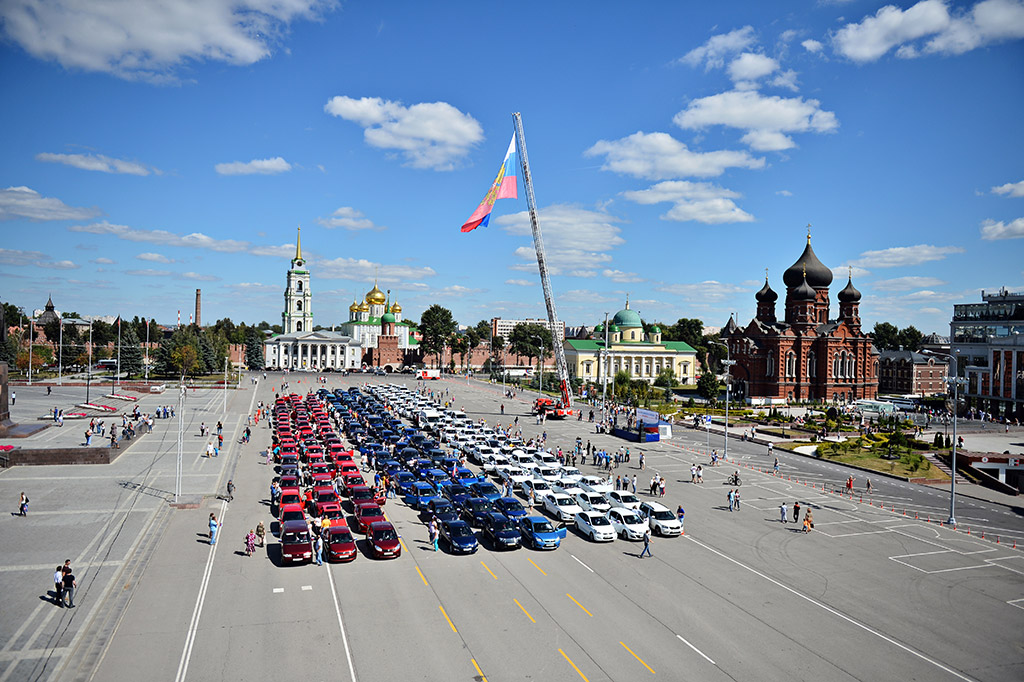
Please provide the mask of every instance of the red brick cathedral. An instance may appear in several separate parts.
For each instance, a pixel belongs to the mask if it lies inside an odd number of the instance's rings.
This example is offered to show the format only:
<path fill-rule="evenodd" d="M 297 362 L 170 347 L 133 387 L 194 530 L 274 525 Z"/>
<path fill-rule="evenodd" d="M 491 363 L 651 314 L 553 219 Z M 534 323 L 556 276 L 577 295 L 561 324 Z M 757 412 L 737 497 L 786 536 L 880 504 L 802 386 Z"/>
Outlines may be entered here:
<path fill-rule="evenodd" d="M 786 291 L 784 320 L 777 320 L 776 312 L 777 293 L 771 289 L 767 277 L 764 285 L 755 295 L 757 306 L 756 317 L 741 329 L 732 317 L 720 334 L 736 363 L 732 370 L 734 396 L 757 403 L 762 399 L 794 401 L 827 401 L 848 402 L 863 398 L 875 399 L 878 388 L 878 352 L 873 348 L 871 335 L 862 332 L 859 311 L 861 293 L 852 285 L 852 274 L 845 288 L 838 293 L 839 313 L 837 318 L 830 319 L 829 288 L 833 279 L 832 271 L 819 260 L 812 249 L 808 232 L 806 247 L 801 256 L 783 275 Z"/>

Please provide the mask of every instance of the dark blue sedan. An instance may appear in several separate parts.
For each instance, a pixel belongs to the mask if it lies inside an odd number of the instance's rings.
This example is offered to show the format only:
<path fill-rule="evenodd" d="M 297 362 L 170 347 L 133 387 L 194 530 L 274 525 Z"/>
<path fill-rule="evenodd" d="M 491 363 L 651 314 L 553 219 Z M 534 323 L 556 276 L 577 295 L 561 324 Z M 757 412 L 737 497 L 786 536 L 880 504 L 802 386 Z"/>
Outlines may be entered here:
<path fill-rule="evenodd" d="M 428 518 L 437 518 L 439 522 L 459 520 L 459 512 L 451 502 L 442 498 L 434 498 L 428 503 L 425 510 L 425 516 Z"/>
<path fill-rule="evenodd" d="M 491 540 L 493 549 L 518 549 L 521 545 L 521 535 L 517 525 L 503 514 L 497 512 L 493 512 L 486 515 L 486 519 L 483 525 L 484 535 Z"/>
<path fill-rule="evenodd" d="M 502 497 L 494 501 L 496 509 L 512 520 L 516 522 L 521 518 L 526 516 L 527 512 L 520 501 L 513 497 Z"/>
<path fill-rule="evenodd" d="M 481 527 L 487 518 L 487 514 L 496 511 L 493 503 L 485 498 L 477 497 L 470 497 L 463 502 L 461 512 L 463 520 L 475 527 Z"/>
<path fill-rule="evenodd" d="M 471 527 L 464 521 L 456 520 L 441 523 L 440 528 L 440 537 L 447 543 L 450 553 L 469 554 L 476 552 L 479 547 L 478 541 Z"/>

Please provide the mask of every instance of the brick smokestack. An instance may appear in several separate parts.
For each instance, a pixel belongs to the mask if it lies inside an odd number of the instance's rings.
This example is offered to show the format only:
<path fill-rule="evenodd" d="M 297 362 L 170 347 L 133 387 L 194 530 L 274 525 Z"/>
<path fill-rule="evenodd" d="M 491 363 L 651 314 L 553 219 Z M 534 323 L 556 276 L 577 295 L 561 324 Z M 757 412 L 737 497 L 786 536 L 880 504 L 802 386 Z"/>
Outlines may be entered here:
<path fill-rule="evenodd" d="M 201 289 L 197 288 L 195 296 L 195 323 L 197 327 L 201 327 Z"/>

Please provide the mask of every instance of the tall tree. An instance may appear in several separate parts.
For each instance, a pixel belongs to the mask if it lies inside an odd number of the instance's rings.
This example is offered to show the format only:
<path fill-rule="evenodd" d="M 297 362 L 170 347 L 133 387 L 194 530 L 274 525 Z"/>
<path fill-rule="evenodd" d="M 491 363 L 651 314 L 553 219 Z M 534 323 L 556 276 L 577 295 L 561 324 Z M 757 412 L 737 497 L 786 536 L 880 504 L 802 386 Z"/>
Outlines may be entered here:
<path fill-rule="evenodd" d="M 261 332 L 254 328 L 250 327 L 247 331 L 245 342 L 246 344 L 246 364 L 250 370 L 262 370 L 264 366 L 263 336 Z"/>
<path fill-rule="evenodd" d="M 552 335 L 550 330 L 547 326 L 536 323 L 517 324 L 509 336 L 509 350 L 517 355 L 528 357 L 532 363 L 533 359 L 541 357 L 543 348 L 543 358 L 550 357 L 552 350 Z"/>
<path fill-rule="evenodd" d="M 122 325 L 120 357 L 120 370 L 128 376 L 138 375 L 143 372 L 143 355 L 136 332 L 134 323 L 127 323 Z"/>
<path fill-rule="evenodd" d="M 489 320 L 480 320 L 473 328 L 481 339 L 490 339 L 492 330 L 492 326 Z"/>
<path fill-rule="evenodd" d="M 467 355 L 470 349 L 469 339 L 466 335 L 454 334 L 451 339 L 450 344 L 452 355 L 458 354 L 460 357 L 459 367 L 461 368 L 465 367 Z"/>
<path fill-rule="evenodd" d="M 913 351 L 919 350 L 924 334 L 912 325 L 900 330 L 897 339 L 897 347 L 902 346 L 904 350 Z"/>
<path fill-rule="evenodd" d="M 874 325 L 872 333 L 874 346 L 879 350 L 895 350 L 899 344 L 899 330 L 896 326 L 886 322 L 878 322 Z"/>
<path fill-rule="evenodd" d="M 720 389 L 720 384 L 716 376 L 711 371 L 705 371 L 697 382 L 697 393 L 703 398 L 708 401 L 716 402 Z"/>
<path fill-rule="evenodd" d="M 432 354 L 436 356 L 437 362 L 436 366 L 441 367 L 441 356 L 449 340 L 457 329 L 457 324 L 450 310 L 434 303 L 421 315 L 420 330 L 422 336 L 421 345 L 425 354 Z"/>
<path fill-rule="evenodd" d="M 467 331 L 465 335 L 468 345 L 468 353 L 470 354 L 470 358 L 477 347 L 479 347 L 484 337 L 480 335 L 475 327 L 470 327 Z"/>

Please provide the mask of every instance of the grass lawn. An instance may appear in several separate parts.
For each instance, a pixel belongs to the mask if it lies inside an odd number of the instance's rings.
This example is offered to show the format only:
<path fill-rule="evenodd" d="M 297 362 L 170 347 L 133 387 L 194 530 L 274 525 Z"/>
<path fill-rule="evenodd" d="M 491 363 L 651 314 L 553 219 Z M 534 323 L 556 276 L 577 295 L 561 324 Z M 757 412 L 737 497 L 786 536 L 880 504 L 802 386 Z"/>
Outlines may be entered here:
<path fill-rule="evenodd" d="M 822 457 L 824 460 L 855 465 L 861 467 L 877 471 L 910 478 L 927 478 L 939 480 L 950 480 L 947 475 L 922 456 L 920 463 L 915 470 L 906 454 L 900 460 L 889 460 L 880 458 L 884 451 L 872 451 L 865 449 L 851 447 L 850 452 L 844 455 L 840 450 L 835 450 Z M 807 445 L 817 445 L 809 442 L 790 442 L 788 446 Z"/>

